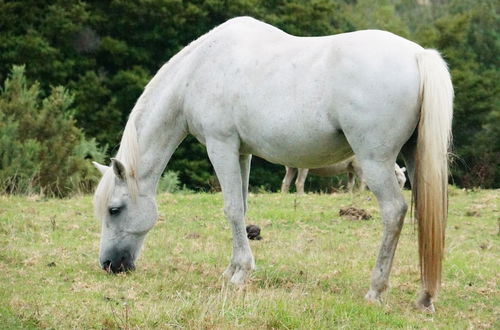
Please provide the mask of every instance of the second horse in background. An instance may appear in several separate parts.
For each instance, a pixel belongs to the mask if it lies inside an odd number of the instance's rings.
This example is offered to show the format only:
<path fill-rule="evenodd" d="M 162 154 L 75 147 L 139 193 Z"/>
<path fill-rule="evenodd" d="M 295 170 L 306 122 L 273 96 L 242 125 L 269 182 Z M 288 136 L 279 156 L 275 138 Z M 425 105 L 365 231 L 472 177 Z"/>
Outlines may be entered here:
<path fill-rule="evenodd" d="M 297 193 L 303 194 L 304 192 L 305 181 L 309 173 L 324 177 L 331 177 L 347 173 L 348 179 L 347 188 L 349 192 L 353 191 L 356 176 L 360 177 L 359 190 L 364 191 L 366 187 L 366 183 L 363 177 L 361 166 L 354 155 L 352 157 L 329 166 L 311 169 L 303 168 L 294 168 L 285 166 L 286 170 L 285 176 L 282 182 L 281 191 L 283 193 L 289 192 L 291 182 L 297 173 L 297 177 L 295 183 Z M 405 166 L 401 168 L 395 163 L 395 172 L 398 183 L 402 190 L 406 181 L 405 173 L 406 169 Z"/>

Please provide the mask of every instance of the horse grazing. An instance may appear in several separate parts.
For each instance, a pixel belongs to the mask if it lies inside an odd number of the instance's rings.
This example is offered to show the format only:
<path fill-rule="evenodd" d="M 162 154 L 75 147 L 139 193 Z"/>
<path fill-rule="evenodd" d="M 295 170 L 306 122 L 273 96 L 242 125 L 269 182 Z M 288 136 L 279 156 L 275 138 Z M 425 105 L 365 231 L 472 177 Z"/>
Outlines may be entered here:
<path fill-rule="evenodd" d="M 297 173 L 297 177 L 295 183 L 297 194 L 304 194 L 305 181 L 309 173 L 324 177 L 329 177 L 347 173 L 348 175 L 348 181 L 347 188 L 349 192 L 352 192 L 355 181 L 355 175 L 360 178 L 359 188 L 360 192 L 365 190 L 366 184 L 363 178 L 361 166 L 354 155 L 346 160 L 324 167 L 312 169 L 296 168 L 285 166 L 286 172 L 282 182 L 281 191 L 283 193 L 289 192 L 290 184 Z M 406 169 L 405 167 L 401 168 L 395 163 L 395 174 L 400 188 L 403 189 L 406 179 L 404 172 Z"/>
<path fill-rule="evenodd" d="M 388 32 L 369 30 L 322 37 L 296 37 L 247 16 L 230 20 L 194 41 L 169 60 L 148 83 L 129 116 L 118 151 L 110 166 L 96 165 L 103 175 L 95 191 L 94 206 L 96 216 L 103 221 L 100 248 L 100 265 L 109 272 L 132 270 L 146 235 L 157 220 L 156 185 L 174 151 L 187 135 L 192 134 L 204 145 L 222 187 L 225 214 L 232 228 L 233 250 L 229 265 L 223 274 L 234 284 L 243 284 L 255 266 L 245 227 L 245 215 L 251 155 L 256 155 L 272 162 L 299 168 L 318 168 L 341 161 L 355 154 L 361 166 L 367 184 L 378 200 L 384 231 L 366 300 L 380 303 L 380 295 L 388 286 L 388 278 L 407 207 L 394 174 L 394 164 L 400 150 L 404 158 L 414 192 L 423 287 L 417 303 L 420 308 L 433 309 L 432 298 L 437 294 L 440 284 L 447 205 L 448 149 L 451 129 L 453 88 L 446 64 L 438 53 Z"/>

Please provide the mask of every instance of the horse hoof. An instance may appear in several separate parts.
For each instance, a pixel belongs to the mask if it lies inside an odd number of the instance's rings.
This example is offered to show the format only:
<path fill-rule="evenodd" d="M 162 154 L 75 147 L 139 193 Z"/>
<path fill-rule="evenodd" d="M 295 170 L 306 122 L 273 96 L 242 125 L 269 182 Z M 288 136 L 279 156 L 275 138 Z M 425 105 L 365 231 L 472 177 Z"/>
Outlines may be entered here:
<path fill-rule="evenodd" d="M 253 261 L 247 266 L 243 266 L 234 264 L 230 264 L 224 272 L 223 275 L 230 283 L 237 285 L 241 285 L 245 284 L 251 273 L 255 268 Z"/>
<path fill-rule="evenodd" d="M 365 296 L 365 300 L 370 303 L 375 305 L 380 306 L 382 303 L 382 301 L 379 295 L 374 291 L 370 290 Z"/>
<path fill-rule="evenodd" d="M 416 308 L 424 312 L 429 313 L 435 313 L 435 309 L 433 303 L 430 303 L 432 304 L 425 306 L 427 305 L 422 304 L 417 301 L 416 306 Z"/>
<path fill-rule="evenodd" d="M 245 284 L 249 276 L 249 273 L 240 269 L 241 270 L 236 271 L 232 277 L 230 281 L 233 284 L 239 286 L 241 286 Z"/>
<path fill-rule="evenodd" d="M 423 303 L 419 298 L 416 303 L 416 308 L 423 312 L 428 313 L 435 313 L 435 308 L 432 302 L 427 303 Z"/>
<path fill-rule="evenodd" d="M 244 270 L 240 268 L 230 266 L 224 271 L 223 275 L 230 283 L 239 286 L 244 285 L 249 276 L 250 272 Z"/>
<path fill-rule="evenodd" d="M 434 313 L 435 309 L 433 303 L 429 294 L 425 292 L 423 292 L 417 300 L 416 303 L 416 308 L 424 312 L 430 313 Z"/>
<path fill-rule="evenodd" d="M 229 282 L 231 282 L 233 276 L 236 272 L 235 268 L 231 266 L 229 266 L 223 273 L 223 277 Z"/>

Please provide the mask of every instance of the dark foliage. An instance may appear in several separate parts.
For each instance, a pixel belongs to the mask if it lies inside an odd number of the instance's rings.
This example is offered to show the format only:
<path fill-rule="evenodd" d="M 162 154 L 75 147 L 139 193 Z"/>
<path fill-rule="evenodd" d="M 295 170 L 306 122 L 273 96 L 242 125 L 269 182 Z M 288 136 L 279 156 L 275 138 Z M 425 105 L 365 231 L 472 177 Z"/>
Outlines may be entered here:
<path fill-rule="evenodd" d="M 450 66 L 456 91 L 454 130 L 454 150 L 456 158 L 453 168 L 453 182 L 462 186 L 500 187 L 500 127 L 498 55 L 498 34 L 500 30 L 496 4 L 493 0 L 436 0 L 426 1 L 404 0 L 341 0 L 337 1 L 321 0 L 190 0 L 84 1 L 44 0 L 0 1 L 0 82 L 6 79 L 13 65 L 25 65 L 28 80 L 40 82 L 40 96 L 50 95 L 53 86 L 66 86 L 74 97 L 72 118 L 88 137 L 95 138 L 100 145 L 109 145 L 115 150 L 128 115 L 146 83 L 166 61 L 188 43 L 217 25 L 234 16 L 249 15 L 273 24 L 290 33 L 304 36 L 330 34 L 368 28 L 386 29 L 443 52 Z M 193 189 L 211 189 L 214 184 L 213 173 L 204 149 L 195 139 L 189 139 L 182 144 L 169 165 L 169 169 L 178 172 L 181 184 Z M 281 167 L 254 158 L 251 179 L 252 188 L 278 189 L 284 172 Z M 322 182 L 311 178 L 307 185 L 311 189 L 320 189 Z"/>

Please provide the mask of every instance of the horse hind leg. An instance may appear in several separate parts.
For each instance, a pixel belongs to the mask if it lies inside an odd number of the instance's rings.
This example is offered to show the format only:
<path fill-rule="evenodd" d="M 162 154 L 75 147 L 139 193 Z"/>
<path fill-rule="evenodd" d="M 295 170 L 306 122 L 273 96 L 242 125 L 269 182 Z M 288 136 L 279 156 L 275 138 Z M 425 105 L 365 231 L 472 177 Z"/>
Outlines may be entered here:
<path fill-rule="evenodd" d="M 350 173 L 352 173 L 359 178 L 359 185 L 358 190 L 359 192 L 363 192 L 366 188 L 366 184 L 364 179 L 363 176 L 363 171 L 357 159 L 358 158 L 354 158 L 350 165 L 351 170 Z M 353 184 L 354 187 L 354 181 L 352 184 Z"/>
<path fill-rule="evenodd" d="M 384 230 L 378 255 L 375 266 L 372 272 L 370 289 L 365 297 L 369 302 L 381 303 L 380 294 L 389 287 L 389 277 L 396 248 L 403 225 L 407 207 L 398 185 L 394 171 L 394 162 L 379 162 L 372 160 L 361 160 L 361 164 L 363 171 L 363 175 L 370 189 L 375 195 L 379 204 L 381 216 L 384 226 Z"/>
<path fill-rule="evenodd" d="M 349 193 L 352 193 L 355 181 L 355 175 L 354 173 L 349 171 L 348 174 L 348 181 L 347 188 Z"/>
<path fill-rule="evenodd" d="M 285 176 L 282 182 L 281 188 L 281 192 L 284 193 L 288 193 L 289 191 L 290 185 L 294 177 L 297 172 L 297 168 L 292 168 L 285 166 L 286 172 Z"/>
<path fill-rule="evenodd" d="M 366 183 L 362 177 L 359 177 L 360 183 L 359 181 L 359 186 L 358 191 L 362 192 L 366 190 Z"/>
<path fill-rule="evenodd" d="M 300 169 L 298 169 L 298 174 L 295 183 L 296 189 L 298 194 L 303 194 L 305 193 L 304 189 L 305 185 L 305 181 L 307 177 L 309 170 L 310 169 L 306 169 L 302 168 Z"/>
<path fill-rule="evenodd" d="M 207 152 L 221 185 L 224 202 L 224 212 L 231 227 L 233 240 L 233 250 L 229 266 L 224 272 L 224 276 L 232 283 L 240 285 L 244 283 L 251 273 L 255 268 L 255 262 L 248 242 L 244 218 L 245 214 L 245 201 L 248 176 L 250 158 L 247 156 L 240 156 L 237 147 L 237 143 L 225 142 L 221 142 L 217 140 L 207 141 Z"/>

